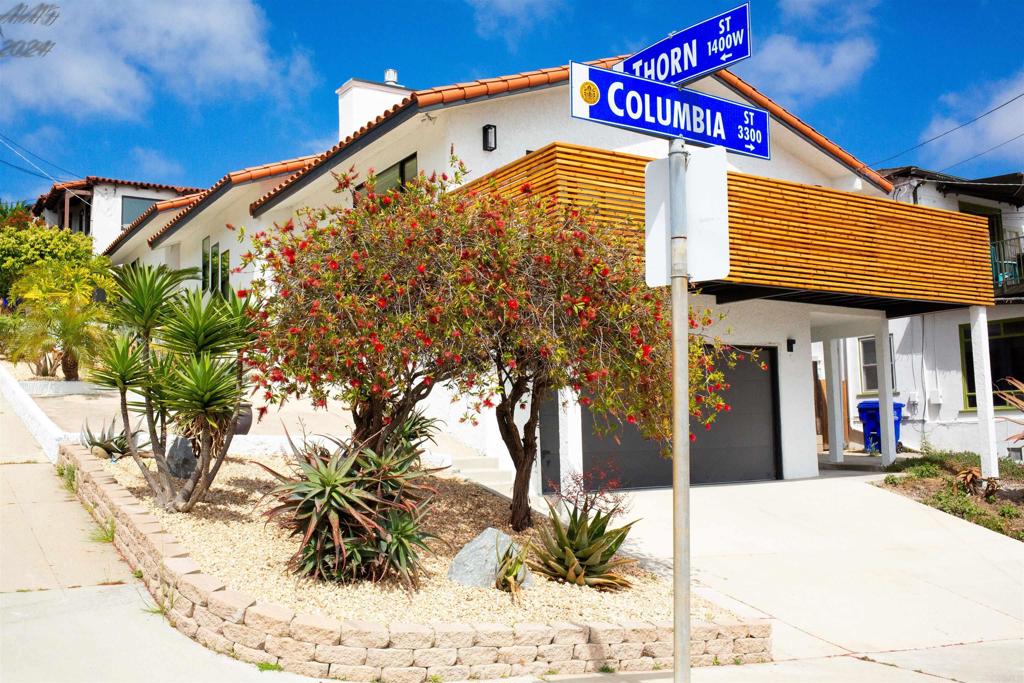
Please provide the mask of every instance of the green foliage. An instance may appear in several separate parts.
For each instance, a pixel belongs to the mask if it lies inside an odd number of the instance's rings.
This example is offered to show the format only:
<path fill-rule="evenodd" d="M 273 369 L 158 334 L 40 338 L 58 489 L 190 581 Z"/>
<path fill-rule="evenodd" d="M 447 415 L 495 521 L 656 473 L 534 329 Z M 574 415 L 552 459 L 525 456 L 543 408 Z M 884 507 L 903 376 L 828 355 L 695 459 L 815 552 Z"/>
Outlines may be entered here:
<path fill-rule="evenodd" d="M 90 534 L 90 540 L 102 543 L 113 543 L 116 531 L 116 520 L 112 517 L 102 524 Z"/>
<path fill-rule="evenodd" d="M 563 524 L 557 509 L 549 504 L 550 528 L 541 528 L 540 533 L 541 547 L 536 550 L 536 561 L 529 562 L 531 568 L 553 580 L 581 586 L 588 586 L 603 590 L 619 590 L 630 586 L 629 581 L 617 572 L 617 568 L 634 561 L 626 558 L 614 558 L 626 538 L 633 523 L 614 529 L 607 528 L 617 510 L 607 512 L 584 505 L 576 506 L 564 505 L 569 521 Z"/>
<path fill-rule="evenodd" d="M 236 368 L 233 361 L 215 359 L 204 352 L 201 356 L 185 356 L 178 365 L 173 381 L 163 389 L 166 393 L 166 408 L 175 415 L 175 423 L 186 433 L 197 435 L 208 427 L 223 433 L 232 419 L 241 396 L 236 380 Z"/>
<path fill-rule="evenodd" d="M 112 419 L 110 425 L 100 429 L 97 433 L 93 433 L 86 420 L 80 433 L 80 444 L 87 448 L 100 447 L 114 460 L 129 453 L 129 446 L 124 431 L 118 428 L 116 419 Z M 138 429 L 132 431 L 132 437 L 136 442 L 137 448 L 145 447 L 138 443 L 138 436 L 142 431 Z"/>
<path fill-rule="evenodd" d="M 300 449 L 293 445 L 294 469 L 289 476 L 262 466 L 281 482 L 270 494 L 278 504 L 266 513 L 268 520 L 278 520 L 295 535 L 301 536 L 300 546 L 289 562 L 296 573 L 314 578 L 338 581 L 397 579 L 410 591 L 418 585 L 422 552 L 429 549 L 427 543 L 434 536 L 422 530 L 422 520 L 433 490 L 420 481 L 426 472 L 419 468 L 420 444 L 430 437 L 434 427 L 432 421 L 416 421 L 423 432 L 406 425 L 399 431 L 405 437 L 379 453 L 351 441 L 333 441 L 333 451 L 320 444 L 306 442 Z"/>
<path fill-rule="evenodd" d="M 132 572 L 133 577 L 137 579 L 142 579 L 144 575 L 143 571 L 141 569 L 137 569 Z"/>
<path fill-rule="evenodd" d="M 497 563 L 495 586 L 500 590 L 510 592 L 514 604 L 518 604 L 521 599 L 521 588 L 527 576 L 527 560 L 528 546 L 517 547 L 515 543 L 509 543 L 503 552 L 499 552 L 498 547 L 495 548 Z"/>
<path fill-rule="evenodd" d="M 28 268 L 40 263 L 63 264 L 86 264 L 93 260 L 92 239 L 88 236 L 52 226 L 48 226 L 31 216 L 26 207 L 11 207 L 7 204 L 0 213 L 0 298 L 7 297 L 14 282 L 21 277 Z"/>
<path fill-rule="evenodd" d="M 1001 534 L 1007 534 L 1007 522 L 999 517 L 983 513 L 970 516 L 968 521 Z"/>
<path fill-rule="evenodd" d="M 923 479 L 937 477 L 941 475 L 941 469 L 936 463 L 927 462 L 909 467 L 904 470 L 910 478 Z"/>
<path fill-rule="evenodd" d="M 283 671 L 283 667 L 279 663 L 259 662 L 255 664 L 259 671 L 263 672 L 272 671 Z"/>
<path fill-rule="evenodd" d="M 1008 520 L 1013 519 L 1017 519 L 1021 517 L 1022 513 L 1019 507 L 1010 503 L 1005 503 L 998 508 L 997 513 L 1000 517 Z"/>
<path fill-rule="evenodd" d="M 0 354 L 7 354 L 11 352 L 13 343 L 17 336 L 24 319 L 23 316 L 12 311 L 8 312 L 0 310 Z"/>
<path fill-rule="evenodd" d="M 615 669 L 608 664 L 602 664 L 598 671 L 602 673 L 608 674 L 615 673 Z"/>
<path fill-rule="evenodd" d="M 885 485 L 892 486 L 901 486 L 906 478 L 895 474 L 889 474 L 884 477 L 883 482 Z"/>
<path fill-rule="evenodd" d="M 77 469 L 75 465 L 71 463 L 62 463 L 58 462 L 55 468 L 56 473 L 62 481 L 62 485 L 68 492 L 73 493 L 77 492 Z"/>
<path fill-rule="evenodd" d="M 983 513 L 978 506 L 973 498 L 958 488 L 953 487 L 938 491 L 927 501 L 929 505 L 942 511 L 966 519 Z"/>

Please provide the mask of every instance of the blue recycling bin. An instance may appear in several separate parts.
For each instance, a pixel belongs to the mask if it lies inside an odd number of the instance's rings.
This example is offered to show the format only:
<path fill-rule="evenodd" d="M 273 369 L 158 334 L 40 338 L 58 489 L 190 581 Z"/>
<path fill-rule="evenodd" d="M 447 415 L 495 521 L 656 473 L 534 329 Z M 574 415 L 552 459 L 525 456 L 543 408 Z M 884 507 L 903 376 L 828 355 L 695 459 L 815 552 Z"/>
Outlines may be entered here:
<path fill-rule="evenodd" d="M 865 440 L 865 448 L 869 451 L 880 451 L 880 409 L 878 400 L 868 400 L 858 403 L 858 411 L 860 420 L 862 424 Z M 898 402 L 894 402 L 893 407 L 894 431 L 897 445 L 900 441 L 900 425 L 902 418 L 902 412 L 905 404 Z"/>

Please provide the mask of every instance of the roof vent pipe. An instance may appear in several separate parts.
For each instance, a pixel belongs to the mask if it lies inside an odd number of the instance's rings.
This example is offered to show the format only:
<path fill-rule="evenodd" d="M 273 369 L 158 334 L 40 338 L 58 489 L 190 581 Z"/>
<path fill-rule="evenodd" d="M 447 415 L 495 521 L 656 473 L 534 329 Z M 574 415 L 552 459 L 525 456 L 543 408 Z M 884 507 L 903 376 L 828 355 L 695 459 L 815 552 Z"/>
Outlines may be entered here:
<path fill-rule="evenodd" d="M 392 68 L 387 68 L 384 73 L 384 83 L 388 85 L 398 85 L 398 74 L 397 70 Z"/>

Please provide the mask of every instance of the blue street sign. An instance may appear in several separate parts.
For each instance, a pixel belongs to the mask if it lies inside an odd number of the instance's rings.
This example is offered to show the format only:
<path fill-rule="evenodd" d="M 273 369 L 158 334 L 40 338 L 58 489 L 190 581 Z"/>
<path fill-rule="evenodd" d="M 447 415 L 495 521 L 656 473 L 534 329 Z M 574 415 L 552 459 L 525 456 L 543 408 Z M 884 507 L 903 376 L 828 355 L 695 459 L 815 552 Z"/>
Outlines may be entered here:
<path fill-rule="evenodd" d="M 692 90 L 684 89 L 615 71 L 572 62 L 570 68 L 571 113 L 573 117 L 637 131 L 665 138 L 680 138 L 699 143 L 721 146 L 733 152 L 770 160 L 769 115 L 765 110 L 733 102 Z"/>
<path fill-rule="evenodd" d="M 689 82 L 714 71 L 729 66 L 751 56 L 749 16 L 749 4 L 743 4 L 738 7 L 682 30 L 646 48 L 624 60 L 616 69 L 651 80 L 678 85 Z"/>

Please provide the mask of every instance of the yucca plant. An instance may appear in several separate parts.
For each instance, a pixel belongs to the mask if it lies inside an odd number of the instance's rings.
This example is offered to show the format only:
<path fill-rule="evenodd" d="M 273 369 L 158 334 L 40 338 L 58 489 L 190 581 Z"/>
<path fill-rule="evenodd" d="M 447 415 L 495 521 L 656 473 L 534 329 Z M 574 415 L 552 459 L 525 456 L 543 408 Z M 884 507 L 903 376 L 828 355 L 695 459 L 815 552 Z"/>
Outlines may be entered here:
<path fill-rule="evenodd" d="M 208 297 L 197 291 L 181 292 L 180 287 L 196 274 L 194 270 L 172 271 L 165 267 L 129 266 L 115 270 L 111 306 L 115 323 L 128 332 L 109 343 L 95 376 L 97 383 L 120 390 L 123 433 L 129 434 L 129 408 L 144 415 L 156 470 L 148 468 L 138 457 L 138 451 L 128 439 L 129 448 L 160 505 L 170 510 L 187 512 L 205 497 L 223 462 L 232 439 L 246 385 L 243 369 L 244 353 L 253 336 L 249 327 L 249 300 L 226 301 L 219 297 Z M 189 439 L 198 463 L 184 483 L 173 479 L 166 455 L 169 429 Z M 142 399 L 128 402 L 128 391 L 138 394 Z"/>
<path fill-rule="evenodd" d="M 419 468 L 417 443 L 430 436 L 433 422 L 419 422 L 422 432 L 411 426 L 406 426 L 408 436 L 379 454 L 350 440 L 327 439 L 333 450 L 324 444 L 305 441 L 300 448 L 292 444 L 294 458 L 291 473 L 281 473 L 257 462 L 280 482 L 268 495 L 276 499 L 277 504 L 265 513 L 266 519 L 278 521 L 300 538 L 299 547 L 289 562 L 295 572 L 312 578 L 339 581 L 397 579 L 410 591 L 417 586 L 421 572 L 421 553 L 429 548 L 426 542 L 435 537 L 422 529 L 422 520 L 434 490 L 421 481 L 426 472 Z"/>
<path fill-rule="evenodd" d="M 531 569 L 556 581 L 603 590 L 618 590 L 630 587 L 629 581 L 615 570 L 619 567 L 632 563 L 632 559 L 614 557 L 626 538 L 633 522 L 614 529 L 607 528 L 616 511 L 605 512 L 594 508 L 592 516 L 582 507 L 564 505 L 568 515 L 568 523 L 563 523 L 555 507 L 549 503 L 550 528 L 540 529 L 541 547 L 535 551 L 536 560 L 529 562 Z"/>

